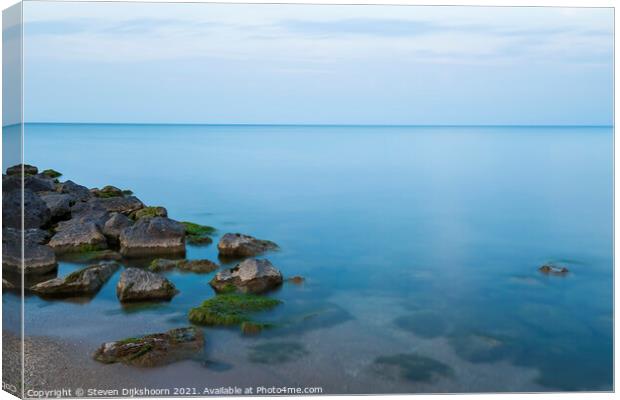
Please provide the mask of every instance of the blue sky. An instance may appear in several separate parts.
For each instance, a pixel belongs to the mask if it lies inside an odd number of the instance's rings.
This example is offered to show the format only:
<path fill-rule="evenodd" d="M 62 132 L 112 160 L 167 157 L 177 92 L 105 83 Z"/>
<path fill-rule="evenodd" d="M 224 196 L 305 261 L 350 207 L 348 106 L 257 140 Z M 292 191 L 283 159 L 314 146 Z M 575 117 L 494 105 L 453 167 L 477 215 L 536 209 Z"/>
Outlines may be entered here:
<path fill-rule="evenodd" d="M 70 3 L 26 2 L 24 8 L 25 118 L 27 122 L 221 123 L 399 124 L 611 124 L 613 91 L 613 10 L 607 9 L 360 6 L 114 3 Z"/>

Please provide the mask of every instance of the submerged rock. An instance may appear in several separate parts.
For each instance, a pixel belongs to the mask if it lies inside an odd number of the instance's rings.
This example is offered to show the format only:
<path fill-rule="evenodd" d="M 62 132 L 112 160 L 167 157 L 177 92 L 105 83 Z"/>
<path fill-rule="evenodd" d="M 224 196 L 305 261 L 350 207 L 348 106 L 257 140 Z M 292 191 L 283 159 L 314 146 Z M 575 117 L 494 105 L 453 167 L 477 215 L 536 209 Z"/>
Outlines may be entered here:
<path fill-rule="evenodd" d="M 208 283 L 218 292 L 238 291 L 244 293 L 262 293 L 272 289 L 282 284 L 283 278 L 281 272 L 277 269 L 267 259 L 247 259 L 234 267 L 234 268 L 221 271 Z"/>
<path fill-rule="evenodd" d="M 250 294 L 232 293 L 226 294 L 220 294 L 205 301 L 200 306 L 191 309 L 188 316 L 189 320 L 193 323 L 201 325 L 237 325 L 247 321 L 251 321 L 251 315 L 257 312 L 269 310 L 282 303 L 278 300 L 269 297 Z"/>
<path fill-rule="evenodd" d="M 23 271 L 26 274 L 47 274 L 53 271 L 57 268 L 57 263 L 55 255 L 51 248 L 42 244 L 46 239 L 46 232 L 36 229 L 29 229 L 24 232 L 24 248 Z M 3 231 L 2 249 L 3 261 L 3 270 L 10 273 L 22 274 L 22 238 L 21 231 L 16 229 L 6 228 Z"/>
<path fill-rule="evenodd" d="M 388 356 L 381 356 L 376 358 L 374 362 L 374 368 L 375 372 L 388 378 L 397 379 L 402 379 L 414 382 L 429 382 L 441 377 L 450 377 L 454 374 L 452 368 L 446 364 L 432 358 L 417 354 L 413 353 L 409 354 L 399 354 Z"/>
<path fill-rule="evenodd" d="M 79 222 L 72 220 L 59 224 L 56 232 L 48 244 L 57 254 L 73 252 L 83 252 L 107 249 L 107 242 L 105 237 L 94 222 Z"/>
<path fill-rule="evenodd" d="M 105 363 L 123 363 L 129 365 L 143 367 L 153 367 L 167 364 L 199 354 L 204 348 L 204 337 L 202 331 L 193 327 L 186 327 L 171 330 L 165 333 L 152 334 L 103 344 L 94 354 L 95 360 Z"/>
<path fill-rule="evenodd" d="M 190 222 L 180 222 L 184 225 L 186 233 L 186 239 L 188 243 L 195 245 L 206 245 L 214 242 L 210 236 L 216 232 L 216 229 L 210 226 L 202 225 Z"/>
<path fill-rule="evenodd" d="M 198 273 L 209 273 L 219 268 L 219 265 L 207 259 L 191 260 L 177 260 L 161 259 L 159 258 L 152 261 L 149 267 L 150 271 L 168 271 L 174 269 L 178 269 L 182 271 Z"/>
<path fill-rule="evenodd" d="M 92 295 L 98 292 L 107 281 L 118 269 L 119 265 L 113 262 L 102 262 L 74 272 L 62 278 L 57 278 L 34 285 L 30 290 L 40 295 L 66 297 L 84 295 Z"/>
<path fill-rule="evenodd" d="M 305 282 L 305 278 L 301 276 L 294 276 L 287 278 L 286 281 L 292 283 L 296 285 L 300 285 L 304 283 Z"/>
<path fill-rule="evenodd" d="M 301 342 L 280 341 L 257 344 L 251 347 L 248 356 L 248 360 L 253 363 L 268 364 L 279 364 L 294 361 L 304 357 L 309 354 L 309 353 Z"/>
<path fill-rule="evenodd" d="M 156 217 L 152 218 L 145 218 L 139 219 L 133 226 L 123 229 L 119 237 L 122 256 L 130 257 L 149 256 L 163 254 L 185 254 L 185 230 L 182 224 L 176 221 L 162 217 Z"/>
<path fill-rule="evenodd" d="M 155 273 L 136 268 L 128 268 L 122 272 L 116 288 L 117 297 L 122 302 L 144 301 L 155 300 L 171 300 L 178 292 L 173 283 L 164 277 Z"/>
<path fill-rule="evenodd" d="M 545 274 L 556 275 L 564 275 L 568 273 L 570 271 L 565 267 L 559 267 L 549 264 L 545 264 L 539 268 L 539 271 Z"/>
<path fill-rule="evenodd" d="M 250 257 L 269 250 L 274 250 L 278 248 L 276 243 L 266 240 L 257 239 L 251 236 L 238 233 L 226 233 L 220 240 L 218 244 L 219 255 L 233 257 Z"/>

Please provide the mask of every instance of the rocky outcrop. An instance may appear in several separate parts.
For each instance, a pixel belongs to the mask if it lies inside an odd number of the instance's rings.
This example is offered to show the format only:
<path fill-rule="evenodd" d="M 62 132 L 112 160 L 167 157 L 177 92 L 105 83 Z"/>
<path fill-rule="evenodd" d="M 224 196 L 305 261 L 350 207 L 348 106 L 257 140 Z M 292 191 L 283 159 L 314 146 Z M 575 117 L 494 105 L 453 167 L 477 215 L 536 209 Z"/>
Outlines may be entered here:
<path fill-rule="evenodd" d="M 30 190 L 26 189 L 23 191 L 24 203 L 24 222 L 23 228 L 27 229 L 32 228 L 38 228 L 46 226 L 51 220 L 51 214 L 45 202 L 37 194 Z M 3 226 L 7 227 L 20 228 L 22 221 L 22 213 L 21 209 L 22 203 L 22 192 L 18 189 L 4 194 L 3 199 Z"/>
<path fill-rule="evenodd" d="M 282 284 L 283 278 L 281 272 L 277 269 L 266 259 L 249 259 L 240 263 L 233 268 L 225 270 L 220 272 L 209 282 L 216 292 L 224 293 L 234 291 L 256 294 L 265 292 L 275 288 Z"/>
<path fill-rule="evenodd" d="M 60 223 L 57 228 L 56 232 L 48 244 L 57 254 L 89 251 L 102 250 L 107 248 L 107 241 L 105 237 L 94 222 L 84 222 L 78 221 L 72 220 Z"/>
<path fill-rule="evenodd" d="M 129 365 L 143 367 L 153 367 L 163 365 L 194 356 L 198 356 L 203 351 L 204 343 L 204 337 L 202 331 L 193 327 L 186 327 L 173 329 L 167 332 L 126 339 L 102 344 L 94 355 L 95 360 L 105 363 L 123 363 Z"/>
<path fill-rule="evenodd" d="M 123 214 L 119 213 L 112 213 L 108 219 L 104 224 L 102 230 L 103 234 L 106 236 L 109 242 L 116 244 L 119 242 L 119 238 L 121 233 L 125 228 L 130 227 L 133 223 L 128 217 Z"/>
<path fill-rule="evenodd" d="M 56 278 L 33 286 L 30 290 L 40 295 L 59 297 L 68 297 L 90 295 L 95 295 L 108 280 L 118 269 L 119 265 L 113 262 L 103 262 L 98 264 L 92 265 L 61 278 Z"/>
<path fill-rule="evenodd" d="M 57 268 L 57 262 L 54 252 L 47 246 L 42 244 L 47 236 L 45 232 L 38 229 L 29 229 L 24 232 L 24 248 L 23 271 L 26 274 L 45 274 L 49 273 Z M 22 273 L 22 238 L 20 230 L 8 228 L 3 228 L 2 250 L 3 260 L 3 271 L 16 274 Z"/>
<path fill-rule="evenodd" d="M 62 183 L 57 186 L 57 191 L 61 193 L 69 194 L 77 201 L 86 201 L 93 197 L 89 189 L 84 186 L 79 185 L 70 180 Z"/>
<path fill-rule="evenodd" d="M 219 254 L 223 256 L 234 257 L 249 257 L 254 256 L 269 250 L 274 250 L 278 248 L 277 244 L 270 241 L 257 239 L 251 236 L 238 233 L 227 233 L 219 241 L 218 246 Z"/>
<path fill-rule="evenodd" d="M 121 275 L 116 288 L 117 297 L 122 302 L 148 301 L 153 300 L 169 300 L 178 293 L 173 283 L 164 277 L 155 273 L 136 268 L 127 268 Z"/>
<path fill-rule="evenodd" d="M 134 225 L 124 229 L 121 233 L 119 238 L 120 244 L 120 251 L 123 256 L 130 257 L 152 256 L 166 254 L 185 254 L 185 230 L 183 225 L 176 221 L 162 217 L 155 217 L 153 218 L 140 218 Z"/>
<path fill-rule="evenodd" d="M 55 220 L 63 218 L 69 215 L 71 211 L 71 207 L 74 202 L 74 200 L 72 196 L 68 194 L 64 194 L 55 192 L 40 193 L 40 198 L 44 201 L 48 209 L 50 210 L 51 218 Z"/>

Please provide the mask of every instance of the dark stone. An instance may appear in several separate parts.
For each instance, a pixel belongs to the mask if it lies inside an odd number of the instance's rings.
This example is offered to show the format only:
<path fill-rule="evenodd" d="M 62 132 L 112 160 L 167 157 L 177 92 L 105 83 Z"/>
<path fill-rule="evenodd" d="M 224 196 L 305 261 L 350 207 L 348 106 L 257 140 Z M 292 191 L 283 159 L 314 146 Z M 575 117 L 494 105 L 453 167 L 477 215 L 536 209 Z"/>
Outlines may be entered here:
<path fill-rule="evenodd" d="M 35 166 L 30 165 L 26 164 L 20 164 L 13 166 L 12 166 L 8 168 L 7 167 L 6 174 L 10 176 L 18 175 L 18 176 L 22 174 L 22 165 L 23 165 L 23 171 L 24 175 L 36 175 L 38 172 L 38 168 Z"/>
<path fill-rule="evenodd" d="M 140 209 L 144 208 L 144 204 L 135 196 L 129 196 L 125 197 L 118 197 L 100 198 L 96 198 L 90 201 L 94 205 L 100 207 L 108 212 L 116 212 L 128 215 Z"/>
<path fill-rule="evenodd" d="M 52 219 L 56 219 L 63 218 L 69 215 L 71 211 L 71 207 L 74 201 L 73 197 L 71 195 L 54 192 L 46 192 L 38 194 L 45 203 L 50 211 Z"/>
<path fill-rule="evenodd" d="M 110 242 L 114 243 L 118 243 L 121 232 L 126 228 L 132 225 L 133 223 L 128 217 L 120 213 L 115 213 L 111 214 L 109 218 L 105 223 L 102 230 L 103 234 L 107 237 Z"/>
<path fill-rule="evenodd" d="M 58 192 L 63 193 L 69 194 L 77 201 L 86 201 L 93 197 L 89 189 L 84 186 L 79 185 L 70 180 L 65 182 L 58 185 L 57 190 Z"/>
<path fill-rule="evenodd" d="M 226 233 L 221 239 L 218 245 L 219 254 L 223 256 L 234 257 L 250 257 L 269 250 L 274 250 L 278 248 L 277 244 L 270 241 L 257 239 L 251 236 L 237 233 Z"/>
<path fill-rule="evenodd" d="M 49 273 L 57 268 L 56 256 L 50 247 L 41 244 L 44 239 L 43 231 L 38 230 L 26 230 L 24 233 L 24 247 L 23 272 L 26 274 L 45 274 Z M 20 231 L 15 229 L 5 228 L 3 231 L 3 244 L 2 248 L 3 260 L 3 270 L 9 273 L 20 274 L 22 271 L 22 239 Z"/>
<path fill-rule="evenodd" d="M 560 267 L 549 264 L 545 264 L 539 268 L 539 272 L 549 275 L 556 275 L 561 276 L 565 275 L 570 271 L 565 267 Z"/>
<path fill-rule="evenodd" d="M 162 217 L 155 217 L 153 218 L 140 218 L 134 225 L 124 229 L 121 233 L 119 238 L 122 255 L 128 257 L 150 256 L 166 254 L 185 254 L 185 230 L 183 225 L 176 221 Z"/>
<path fill-rule="evenodd" d="M 48 244 L 57 254 L 73 252 L 85 252 L 99 250 L 107 249 L 107 241 L 105 237 L 94 222 L 82 222 L 73 220 L 60 223 L 57 228 L 56 232 Z"/>
<path fill-rule="evenodd" d="M 95 295 L 108 280 L 118 269 L 119 265 L 113 262 L 102 262 L 74 272 L 62 278 L 57 278 L 44 282 L 38 284 L 30 288 L 31 291 L 43 296 L 66 297 L 70 297 L 84 295 Z"/>
<path fill-rule="evenodd" d="M 45 227 L 51 220 L 51 214 L 45 202 L 36 194 L 30 190 L 26 189 L 23 191 L 24 201 L 24 229 L 35 228 Z M 20 190 L 5 193 L 3 200 L 3 227 L 20 228 L 22 223 L 21 216 L 22 194 Z"/>
<path fill-rule="evenodd" d="M 193 327 L 173 329 L 165 333 L 159 333 L 102 344 L 94 355 L 95 360 L 108 364 L 120 362 L 129 365 L 143 367 L 153 367 L 167 364 L 198 355 L 202 352 L 204 345 L 204 337 L 202 331 Z"/>
<path fill-rule="evenodd" d="M 146 301 L 155 300 L 171 300 L 178 292 L 173 283 L 164 277 L 155 273 L 136 268 L 128 268 L 122 272 L 116 288 L 117 297 L 122 302 Z"/>
<path fill-rule="evenodd" d="M 210 281 L 210 285 L 218 292 L 228 292 L 234 290 L 244 293 L 251 293 L 256 294 L 265 292 L 281 285 L 283 280 L 281 272 L 277 269 L 267 260 L 248 259 L 240 263 L 233 268 L 221 271 Z"/>

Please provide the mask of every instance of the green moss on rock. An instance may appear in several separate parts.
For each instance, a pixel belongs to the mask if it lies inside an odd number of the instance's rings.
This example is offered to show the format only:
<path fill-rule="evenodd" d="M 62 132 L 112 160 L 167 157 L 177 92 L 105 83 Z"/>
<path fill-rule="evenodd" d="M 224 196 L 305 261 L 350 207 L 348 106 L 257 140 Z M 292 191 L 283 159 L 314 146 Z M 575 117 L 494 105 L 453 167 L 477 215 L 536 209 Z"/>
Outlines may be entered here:
<path fill-rule="evenodd" d="M 47 169 L 43 171 L 42 170 L 41 174 L 53 179 L 62 176 L 62 173 L 52 169 Z"/>
<path fill-rule="evenodd" d="M 198 245 L 210 244 L 213 240 L 210 236 L 216 233 L 216 229 L 210 226 L 200 225 L 195 223 L 189 222 L 180 222 L 184 225 L 186 234 L 186 239 L 188 243 Z"/>
<path fill-rule="evenodd" d="M 154 206 L 148 206 L 134 212 L 131 216 L 132 219 L 137 220 L 141 218 L 156 217 L 167 217 L 167 211 L 164 207 Z"/>
<path fill-rule="evenodd" d="M 249 294 L 231 293 L 217 295 L 214 297 L 205 301 L 200 306 L 191 309 L 188 315 L 190 322 L 201 325 L 237 325 L 250 320 L 251 313 L 269 310 L 282 303 L 280 300 L 267 297 Z"/>

